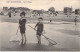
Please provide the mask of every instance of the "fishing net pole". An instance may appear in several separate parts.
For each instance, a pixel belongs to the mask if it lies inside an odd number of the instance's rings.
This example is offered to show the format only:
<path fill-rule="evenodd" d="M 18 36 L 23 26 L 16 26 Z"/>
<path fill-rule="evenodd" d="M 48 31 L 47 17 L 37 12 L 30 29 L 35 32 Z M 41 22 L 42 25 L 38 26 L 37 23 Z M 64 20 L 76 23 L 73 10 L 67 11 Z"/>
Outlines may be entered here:
<path fill-rule="evenodd" d="M 57 43 L 53 40 L 49 38 L 42 34 L 43 33 L 37 32 L 43 35 L 41 36 L 44 36 L 48 41 L 50 46 L 56 45 Z M 36 31 L 38 31 L 36 29 L 29 25 L 28 26 L 30 27 Z"/>

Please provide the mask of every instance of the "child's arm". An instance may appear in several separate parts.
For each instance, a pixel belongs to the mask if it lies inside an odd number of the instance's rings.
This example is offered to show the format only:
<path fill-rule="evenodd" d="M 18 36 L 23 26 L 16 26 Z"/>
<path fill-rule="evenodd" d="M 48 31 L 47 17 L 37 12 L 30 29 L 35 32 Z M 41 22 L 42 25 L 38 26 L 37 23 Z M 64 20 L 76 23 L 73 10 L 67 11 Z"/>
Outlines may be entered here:
<path fill-rule="evenodd" d="M 19 28 L 21 26 L 20 23 L 20 18 L 19 21 Z"/>
<path fill-rule="evenodd" d="M 36 28 L 38 24 L 38 22 L 35 26 L 35 30 Z"/>

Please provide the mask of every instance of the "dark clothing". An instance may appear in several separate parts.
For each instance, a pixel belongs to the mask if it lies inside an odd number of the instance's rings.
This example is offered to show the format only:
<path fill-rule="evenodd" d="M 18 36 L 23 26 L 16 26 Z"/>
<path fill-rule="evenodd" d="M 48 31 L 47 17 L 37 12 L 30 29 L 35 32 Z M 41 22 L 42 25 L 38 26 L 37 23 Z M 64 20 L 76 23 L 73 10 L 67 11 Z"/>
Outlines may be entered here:
<path fill-rule="evenodd" d="M 74 21 L 77 22 L 77 18 L 75 18 Z"/>
<path fill-rule="evenodd" d="M 77 19 L 73 20 L 76 22 L 77 22 Z"/>
<path fill-rule="evenodd" d="M 41 36 L 41 35 L 43 31 L 43 23 L 38 22 L 35 27 L 37 27 L 37 35 Z"/>
<path fill-rule="evenodd" d="M 19 23 L 20 27 L 20 31 L 21 33 L 25 33 L 25 29 L 26 19 L 22 19 L 22 21 L 20 18 Z"/>
<path fill-rule="evenodd" d="M 11 18 L 11 14 L 9 14 L 10 19 Z"/>
<path fill-rule="evenodd" d="M 11 19 L 11 12 L 8 13 L 8 14 Z"/>
<path fill-rule="evenodd" d="M 52 22 L 52 20 L 49 21 Z"/>

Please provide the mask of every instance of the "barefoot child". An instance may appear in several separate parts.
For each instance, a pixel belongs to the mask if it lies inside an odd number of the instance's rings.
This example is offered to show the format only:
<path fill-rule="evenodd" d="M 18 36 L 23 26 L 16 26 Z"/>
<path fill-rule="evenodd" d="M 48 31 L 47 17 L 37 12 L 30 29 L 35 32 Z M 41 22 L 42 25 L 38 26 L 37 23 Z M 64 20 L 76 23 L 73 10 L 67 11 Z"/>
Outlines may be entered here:
<path fill-rule="evenodd" d="M 36 35 L 38 40 L 38 44 L 41 44 L 41 34 L 42 36 L 44 26 L 42 20 L 43 22 L 43 18 L 41 17 L 39 18 L 38 19 L 39 22 L 36 24 L 35 29 L 37 26 L 37 31 Z"/>
<path fill-rule="evenodd" d="M 21 18 L 19 20 L 19 24 L 21 36 L 22 37 L 21 44 L 22 45 L 26 44 L 26 37 L 25 32 L 26 28 L 25 27 L 26 23 L 25 14 L 23 11 L 22 13 L 20 13 Z"/>

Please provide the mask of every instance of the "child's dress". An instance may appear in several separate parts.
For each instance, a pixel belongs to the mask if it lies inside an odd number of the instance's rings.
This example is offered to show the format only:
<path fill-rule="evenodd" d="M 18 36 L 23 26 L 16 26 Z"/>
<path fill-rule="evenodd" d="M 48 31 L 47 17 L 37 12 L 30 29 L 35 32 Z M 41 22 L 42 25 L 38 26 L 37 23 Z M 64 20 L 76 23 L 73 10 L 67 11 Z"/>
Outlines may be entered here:
<path fill-rule="evenodd" d="M 25 33 L 25 32 L 26 27 L 25 29 L 26 19 L 22 19 L 22 21 L 20 18 L 19 22 L 20 28 L 20 33 Z"/>

